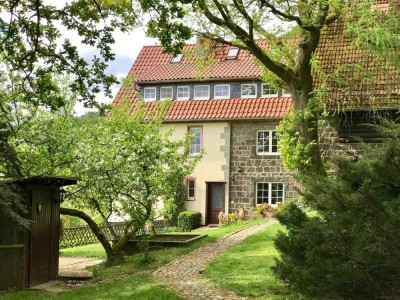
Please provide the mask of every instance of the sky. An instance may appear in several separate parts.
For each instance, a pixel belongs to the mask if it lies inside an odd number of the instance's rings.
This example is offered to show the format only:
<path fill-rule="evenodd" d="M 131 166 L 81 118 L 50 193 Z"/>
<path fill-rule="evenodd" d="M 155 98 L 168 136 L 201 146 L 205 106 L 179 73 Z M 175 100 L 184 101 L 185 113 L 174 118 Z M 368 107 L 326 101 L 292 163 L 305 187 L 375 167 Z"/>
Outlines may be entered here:
<path fill-rule="evenodd" d="M 112 74 L 118 78 L 119 80 L 127 75 L 131 67 L 143 46 L 148 45 L 155 45 L 160 43 L 155 39 L 146 37 L 144 28 L 140 27 L 129 33 L 124 33 L 118 30 L 114 32 L 115 43 L 112 45 L 112 49 L 115 54 L 115 60 L 110 62 L 107 71 L 108 74 Z M 62 35 L 61 39 L 69 38 L 73 44 L 77 45 L 81 56 L 89 61 L 90 61 L 95 53 L 95 50 L 89 46 L 79 43 L 80 37 L 64 28 L 65 27 L 59 26 Z M 57 0 L 45 0 L 43 4 L 50 4 L 59 7 L 63 7 L 68 0 L 63 1 Z M 78 103 L 75 107 L 75 111 L 77 115 L 81 115 L 90 110 L 91 109 L 84 108 L 82 103 Z M 104 94 L 98 94 L 96 100 L 100 103 L 111 103 L 113 99 L 105 97 Z M 10 20 L 10 15 L 3 11 L 0 16 L 6 23 Z M 114 85 L 112 88 L 112 93 L 114 97 L 119 89 L 120 85 Z"/>
<path fill-rule="evenodd" d="M 123 33 L 119 30 L 114 32 L 115 43 L 112 47 L 112 49 L 115 54 L 115 60 L 110 62 L 107 71 L 108 74 L 112 74 L 120 80 L 126 76 L 143 46 L 148 45 L 155 45 L 160 43 L 157 40 L 146 36 L 143 28 L 136 28 L 133 32 L 127 33 Z M 80 51 L 81 56 L 89 58 L 92 57 L 94 53 L 93 49 L 84 46 Z M 77 115 L 81 115 L 90 110 L 91 109 L 84 108 L 82 103 L 78 103 L 75 107 L 75 111 Z M 96 99 L 100 103 L 111 103 L 112 99 L 106 97 L 102 94 L 99 94 Z M 114 85 L 112 88 L 112 94 L 115 96 L 121 85 Z M 71 37 L 71 39 L 78 37 Z"/>

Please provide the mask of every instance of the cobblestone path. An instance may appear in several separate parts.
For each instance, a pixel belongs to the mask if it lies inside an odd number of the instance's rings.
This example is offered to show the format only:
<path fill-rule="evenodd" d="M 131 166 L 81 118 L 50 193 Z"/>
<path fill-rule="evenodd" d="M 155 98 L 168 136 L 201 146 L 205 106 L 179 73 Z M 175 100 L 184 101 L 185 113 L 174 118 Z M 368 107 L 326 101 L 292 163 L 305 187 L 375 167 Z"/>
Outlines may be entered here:
<path fill-rule="evenodd" d="M 276 220 L 269 220 L 269 221 L 240 231 L 223 238 L 213 243 L 208 244 L 154 271 L 153 275 L 158 282 L 166 286 L 177 294 L 188 300 L 201 300 L 222 299 L 237 300 L 246 298 L 235 296 L 232 292 L 224 290 L 214 285 L 202 274 L 208 263 L 215 258 L 219 256 L 249 236 L 256 233 L 277 222 Z"/>

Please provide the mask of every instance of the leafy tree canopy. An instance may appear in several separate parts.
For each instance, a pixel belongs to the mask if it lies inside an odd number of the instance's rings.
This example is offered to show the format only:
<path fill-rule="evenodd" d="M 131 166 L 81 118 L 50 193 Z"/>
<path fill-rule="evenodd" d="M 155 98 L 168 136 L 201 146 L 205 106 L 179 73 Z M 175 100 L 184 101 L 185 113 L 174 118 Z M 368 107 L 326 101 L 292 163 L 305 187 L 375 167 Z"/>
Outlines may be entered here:
<path fill-rule="evenodd" d="M 114 59 L 114 55 L 111 50 L 111 46 L 114 42 L 113 33 L 116 28 L 126 31 L 136 26 L 139 20 L 134 5 L 131 1 L 118 1 L 117 5 L 114 1 L 93 0 L 89 1 L 79 0 L 61 2 L 55 1 L 51 2 L 27 0 L 17 1 L 5 0 L 0 2 L 0 12 L 4 19 L 0 24 L 0 70 L 6 70 L 12 76 L 20 76 L 22 80 L 19 85 L 12 87 L 24 100 L 39 105 L 46 105 L 54 109 L 64 105 L 63 98 L 59 95 L 60 89 L 57 80 L 53 74 L 68 74 L 74 76 L 74 80 L 69 83 L 68 89 L 79 96 L 79 101 L 84 101 L 86 106 L 98 105 L 95 100 L 95 96 L 103 87 L 106 95 L 110 95 L 110 86 L 118 81 L 113 75 L 106 75 L 105 70 L 109 61 Z M 89 59 L 85 59 L 79 52 L 79 46 L 73 41 L 78 39 L 81 44 L 93 47 L 98 54 Z"/>

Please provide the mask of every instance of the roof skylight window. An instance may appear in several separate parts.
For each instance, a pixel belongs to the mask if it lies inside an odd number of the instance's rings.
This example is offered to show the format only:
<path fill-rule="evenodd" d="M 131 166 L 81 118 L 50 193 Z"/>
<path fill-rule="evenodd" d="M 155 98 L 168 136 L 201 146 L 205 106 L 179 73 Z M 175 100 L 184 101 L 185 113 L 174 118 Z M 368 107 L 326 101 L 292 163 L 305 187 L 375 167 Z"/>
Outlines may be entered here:
<path fill-rule="evenodd" d="M 236 59 L 238 55 L 239 51 L 239 48 L 235 47 L 230 47 L 229 51 L 228 49 L 227 59 Z"/>
<path fill-rule="evenodd" d="M 174 64 L 180 63 L 183 57 L 183 54 L 178 54 L 178 55 L 174 57 L 171 59 L 171 63 Z"/>

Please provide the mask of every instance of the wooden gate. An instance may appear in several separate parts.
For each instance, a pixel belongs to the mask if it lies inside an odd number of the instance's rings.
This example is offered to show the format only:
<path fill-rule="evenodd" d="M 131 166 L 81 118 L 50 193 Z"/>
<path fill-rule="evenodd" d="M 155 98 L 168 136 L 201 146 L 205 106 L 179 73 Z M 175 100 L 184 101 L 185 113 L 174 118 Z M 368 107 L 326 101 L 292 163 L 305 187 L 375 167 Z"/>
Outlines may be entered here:
<path fill-rule="evenodd" d="M 54 191 L 44 189 L 42 190 L 32 190 L 31 197 L 31 213 L 32 221 L 30 242 L 29 273 L 29 286 L 34 286 L 56 278 L 58 271 L 58 249 L 59 211 L 59 204 L 54 203 L 53 196 Z"/>

